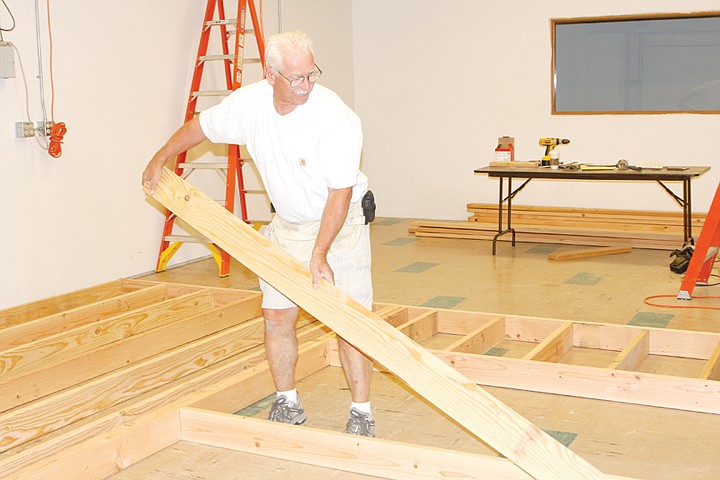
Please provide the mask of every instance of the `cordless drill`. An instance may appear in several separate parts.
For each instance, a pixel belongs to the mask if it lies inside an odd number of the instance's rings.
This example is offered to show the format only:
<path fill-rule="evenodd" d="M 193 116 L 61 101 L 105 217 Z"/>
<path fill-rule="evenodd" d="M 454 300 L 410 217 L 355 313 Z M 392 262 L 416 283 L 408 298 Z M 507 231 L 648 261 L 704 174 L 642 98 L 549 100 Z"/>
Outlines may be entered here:
<path fill-rule="evenodd" d="M 558 145 L 562 145 L 571 143 L 569 139 L 554 138 L 540 138 L 539 143 L 540 146 L 545 146 L 546 148 L 545 153 L 542 159 L 543 162 L 549 162 L 550 158 L 550 152 Z"/>

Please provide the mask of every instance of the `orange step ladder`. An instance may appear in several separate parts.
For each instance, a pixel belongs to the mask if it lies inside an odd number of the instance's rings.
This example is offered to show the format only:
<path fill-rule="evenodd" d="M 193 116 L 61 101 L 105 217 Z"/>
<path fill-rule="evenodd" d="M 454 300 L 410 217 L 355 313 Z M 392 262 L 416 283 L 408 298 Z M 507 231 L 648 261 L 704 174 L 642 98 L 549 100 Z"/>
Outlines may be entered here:
<path fill-rule="evenodd" d="M 265 45 L 262 28 L 254 0 L 238 0 L 237 11 L 237 18 L 231 19 L 226 18 L 224 0 L 208 0 L 202 27 L 200 39 L 184 121 L 186 123 L 198 114 L 197 107 L 199 97 L 224 97 L 242 85 L 244 63 L 260 63 L 263 68 L 265 64 L 264 53 Z M 183 152 L 176 157 L 174 172 L 185 179 L 195 171 L 200 169 L 216 171 L 225 182 L 224 207 L 234 214 L 236 191 L 240 202 L 240 212 L 242 220 L 248 223 L 246 193 L 255 193 L 245 189 L 243 174 L 244 159 L 241 158 L 239 145 L 228 145 L 227 162 L 186 161 L 188 152 Z M 218 266 L 220 277 L 228 276 L 230 269 L 230 255 L 204 238 L 187 235 L 173 235 L 176 216 L 167 210 L 156 268 L 157 272 L 165 271 L 169 261 L 184 243 L 203 243 L 208 246 Z M 224 73 L 227 90 L 217 90 L 201 91 L 201 83 L 205 66 L 209 62 L 221 62 L 224 68 Z M 245 59 L 245 34 L 254 34 L 260 59 Z M 213 31 L 217 32 L 222 54 L 207 55 Z M 253 30 L 246 30 L 245 24 L 248 11 L 252 20 Z M 230 37 L 234 34 L 235 38 L 233 54 L 230 50 Z"/>
<path fill-rule="evenodd" d="M 678 299 L 685 300 L 691 300 L 693 290 L 696 284 L 707 285 L 712 269 L 720 248 L 720 184 L 719 184 L 712 203 L 705 220 L 699 237 L 677 296 Z"/>

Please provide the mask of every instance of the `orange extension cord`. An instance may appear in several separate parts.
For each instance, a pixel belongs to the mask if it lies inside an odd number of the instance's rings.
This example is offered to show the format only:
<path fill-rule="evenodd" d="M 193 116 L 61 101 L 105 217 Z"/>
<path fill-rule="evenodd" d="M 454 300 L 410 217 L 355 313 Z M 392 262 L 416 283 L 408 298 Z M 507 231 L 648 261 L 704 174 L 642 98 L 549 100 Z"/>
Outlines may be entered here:
<path fill-rule="evenodd" d="M 53 68 L 53 46 L 50 15 L 50 0 L 47 0 L 47 14 L 49 45 L 49 65 L 50 73 L 51 95 L 51 115 L 52 127 L 50 135 L 50 141 L 48 147 L 48 154 L 54 158 L 59 158 L 62 154 L 62 146 L 64 135 L 68 132 L 64 122 L 56 123 L 54 115 L 54 102 L 55 98 Z"/>
<path fill-rule="evenodd" d="M 667 305 L 663 304 L 653 303 L 648 300 L 659 298 L 676 298 L 676 295 L 666 294 L 656 295 L 650 296 L 644 299 L 644 303 L 650 306 L 665 308 L 690 309 L 718 310 L 720 310 L 720 307 L 709 306 L 695 305 Z M 693 299 L 715 299 L 720 298 L 720 296 L 694 296 Z"/>

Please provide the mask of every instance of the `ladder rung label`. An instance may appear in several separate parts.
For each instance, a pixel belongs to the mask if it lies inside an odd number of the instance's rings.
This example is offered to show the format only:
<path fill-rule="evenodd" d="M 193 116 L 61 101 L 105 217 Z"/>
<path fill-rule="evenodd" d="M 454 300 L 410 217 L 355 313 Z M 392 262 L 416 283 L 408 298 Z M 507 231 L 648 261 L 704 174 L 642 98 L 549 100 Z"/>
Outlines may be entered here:
<path fill-rule="evenodd" d="M 205 22 L 206 27 L 207 26 L 224 25 L 233 25 L 237 23 L 238 23 L 238 19 L 215 19 L 217 20 L 212 20 Z"/>

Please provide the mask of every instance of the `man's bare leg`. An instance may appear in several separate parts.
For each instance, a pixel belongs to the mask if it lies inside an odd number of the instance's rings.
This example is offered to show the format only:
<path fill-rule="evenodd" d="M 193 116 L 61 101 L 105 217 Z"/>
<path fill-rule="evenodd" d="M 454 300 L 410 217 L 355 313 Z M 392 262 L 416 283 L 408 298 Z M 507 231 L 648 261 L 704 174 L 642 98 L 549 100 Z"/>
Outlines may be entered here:
<path fill-rule="evenodd" d="M 297 307 L 286 309 L 262 309 L 265 322 L 265 344 L 266 354 L 271 372 L 277 391 L 288 391 L 295 388 L 295 370 L 298 357 L 298 349 L 295 325 L 299 312 Z"/>
<path fill-rule="evenodd" d="M 356 403 L 364 403 L 370 401 L 370 395 L 372 372 L 373 367 L 371 361 L 359 351 L 342 339 L 338 337 L 339 355 L 351 393 L 352 401 Z"/>

